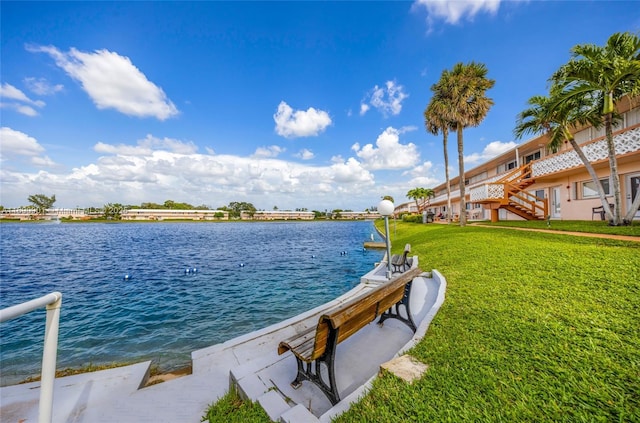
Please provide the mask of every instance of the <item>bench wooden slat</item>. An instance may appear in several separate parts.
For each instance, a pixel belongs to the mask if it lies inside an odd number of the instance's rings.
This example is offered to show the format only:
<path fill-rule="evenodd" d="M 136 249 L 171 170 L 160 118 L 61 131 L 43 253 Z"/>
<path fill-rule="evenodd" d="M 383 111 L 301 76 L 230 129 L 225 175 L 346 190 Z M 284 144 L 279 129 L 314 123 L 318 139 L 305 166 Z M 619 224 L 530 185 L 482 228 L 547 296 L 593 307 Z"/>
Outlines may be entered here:
<path fill-rule="evenodd" d="M 408 271 L 402 274 L 392 281 L 378 287 L 373 290 L 364 296 L 353 299 L 328 313 L 322 315 L 320 320 L 325 319 L 329 321 L 334 329 L 339 327 L 347 320 L 358 313 L 360 309 L 365 309 L 378 302 L 383 298 L 394 292 L 400 287 L 403 289 L 406 284 L 422 273 L 422 269 L 416 268 Z M 387 309 L 378 311 L 380 314 Z"/>

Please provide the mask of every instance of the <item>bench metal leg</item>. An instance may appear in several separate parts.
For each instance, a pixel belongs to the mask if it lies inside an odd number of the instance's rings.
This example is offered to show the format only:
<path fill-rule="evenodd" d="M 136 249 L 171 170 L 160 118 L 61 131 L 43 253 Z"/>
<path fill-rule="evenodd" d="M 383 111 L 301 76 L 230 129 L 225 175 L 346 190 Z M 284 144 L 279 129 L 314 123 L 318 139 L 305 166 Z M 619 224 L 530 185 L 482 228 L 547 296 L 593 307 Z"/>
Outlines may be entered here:
<path fill-rule="evenodd" d="M 384 321 L 389 318 L 393 318 L 399 320 L 409 326 L 414 333 L 417 331 L 417 328 L 414 321 L 413 322 L 412 314 L 410 310 L 410 293 L 412 282 L 409 282 L 405 287 L 404 295 L 401 301 L 397 303 L 388 310 L 382 313 L 378 322 L 378 325 L 382 326 Z M 400 305 L 404 305 L 405 310 L 407 318 L 400 314 Z"/>
<path fill-rule="evenodd" d="M 337 404 L 340 400 L 336 382 L 334 367 L 336 345 L 337 339 L 337 330 L 332 330 L 327 345 L 325 353 L 320 357 L 314 361 L 310 362 L 304 362 L 297 356 L 295 356 L 297 363 L 297 375 L 291 385 L 294 389 L 298 389 L 301 385 L 303 380 L 307 380 L 313 383 L 321 389 L 323 393 L 327 396 L 332 405 Z M 328 377 L 328 384 L 322 376 L 321 363 L 326 366 Z"/>

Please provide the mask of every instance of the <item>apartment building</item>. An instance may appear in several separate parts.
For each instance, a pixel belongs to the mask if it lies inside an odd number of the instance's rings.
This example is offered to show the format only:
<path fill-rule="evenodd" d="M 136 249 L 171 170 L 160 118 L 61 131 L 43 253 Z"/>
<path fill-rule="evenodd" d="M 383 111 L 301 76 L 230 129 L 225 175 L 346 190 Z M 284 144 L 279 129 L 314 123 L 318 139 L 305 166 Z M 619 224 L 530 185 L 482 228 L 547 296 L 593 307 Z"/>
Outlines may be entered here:
<path fill-rule="evenodd" d="M 122 220 L 155 220 L 159 221 L 166 220 L 205 220 L 209 221 L 218 220 L 229 220 L 229 215 L 228 211 L 220 210 L 199 210 L 159 209 L 128 209 L 121 212 L 121 216 Z"/>
<path fill-rule="evenodd" d="M 315 216 L 314 212 L 304 211 L 273 210 L 263 210 L 252 213 L 244 211 L 241 212 L 241 220 L 258 220 L 262 221 L 275 220 L 313 220 Z"/>
<path fill-rule="evenodd" d="M 528 220 L 541 219 L 582 220 L 601 219 L 601 215 L 592 209 L 602 206 L 595 186 L 584 165 L 567 140 L 558 152 L 552 154 L 548 148 L 548 137 L 544 135 L 530 139 L 510 150 L 464 173 L 466 212 L 469 220 Z M 626 99 L 618 107 L 623 119 L 614 129 L 614 138 L 622 198 L 622 216 L 626 214 L 636 196 L 640 194 L 640 106 Z M 584 127 L 575 132 L 574 137 L 593 166 L 604 187 L 607 197 L 613 201 L 613 194 L 604 128 Z M 446 216 L 450 213 L 455 220 L 460 214 L 459 176 L 451 179 L 451 210 L 447 210 L 446 183 L 433 187 L 436 194 L 427 204 L 421 205 L 421 212 L 425 210 L 434 214 Z M 633 219 L 640 219 L 639 211 Z"/>

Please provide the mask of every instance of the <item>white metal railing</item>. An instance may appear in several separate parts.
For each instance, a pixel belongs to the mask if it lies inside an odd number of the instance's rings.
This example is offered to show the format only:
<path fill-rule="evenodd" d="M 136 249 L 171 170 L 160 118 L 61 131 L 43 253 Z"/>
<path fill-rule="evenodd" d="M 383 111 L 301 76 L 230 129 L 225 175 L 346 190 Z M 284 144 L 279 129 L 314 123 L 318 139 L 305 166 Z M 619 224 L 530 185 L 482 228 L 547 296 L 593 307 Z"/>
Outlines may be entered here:
<path fill-rule="evenodd" d="M 536 177 L 558 172 L 568 169 L 584 166 L 582 161 L 574 150 L 570 150 L 566 152 L 559 153 L 548 158 L 539 160 L 532 163 L 532 177 Z M 613 137 L 616 155 L 621 155 L 640 150 L 640 127 L 631 129 L 625 132 L 618 134 Z M 590 162 L 608 159 L 608 148 L 605 138 L 582 146 L 582 150 Z"/>
<path fill-rule="evenodd" d="M 0 323 L 7 321 L 46 306 L 46 320 L 41 377 L 41 381 L 39 407 L 39 423 L 50 423 L 52 419 L 54 382 L 55 378 L 60 310 L 62 302 L 62 294 L 59 292 L 54 292 L 42 297 L 0 310 Z"/>

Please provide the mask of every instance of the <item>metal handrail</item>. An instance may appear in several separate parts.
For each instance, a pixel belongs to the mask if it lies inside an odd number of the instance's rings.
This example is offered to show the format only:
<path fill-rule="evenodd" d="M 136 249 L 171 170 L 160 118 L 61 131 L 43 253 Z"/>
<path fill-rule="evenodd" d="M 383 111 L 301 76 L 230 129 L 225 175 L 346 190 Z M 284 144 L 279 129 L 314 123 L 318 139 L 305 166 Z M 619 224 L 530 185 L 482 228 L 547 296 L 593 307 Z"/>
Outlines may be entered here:
<path fill-rule="evenodd" d="M 46 320 L 41 377 L 41 381 L 39 407 L 39 423 L 50 423 L 52 420 L 54 383 L 56 367 L 60 309 L 62 302 L 62 294 L 59 292 L 54 292 L 42 297 L 0 310 L 0 323 L 10 320 L 46 306 Z"/>

